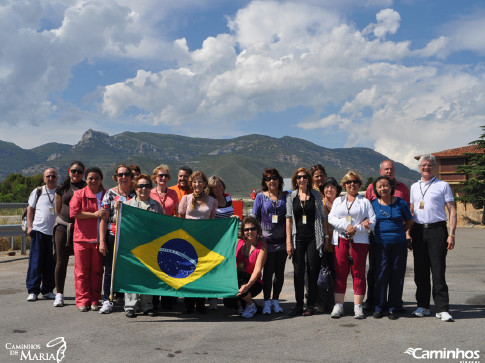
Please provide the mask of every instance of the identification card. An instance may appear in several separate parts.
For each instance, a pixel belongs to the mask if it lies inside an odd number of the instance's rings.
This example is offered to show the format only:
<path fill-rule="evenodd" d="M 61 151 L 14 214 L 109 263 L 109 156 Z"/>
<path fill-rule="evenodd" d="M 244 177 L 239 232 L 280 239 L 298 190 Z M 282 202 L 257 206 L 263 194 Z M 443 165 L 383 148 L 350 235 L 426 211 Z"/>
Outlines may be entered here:
<path fill-rule="evenodd" d="M 277 224 L 278 222 L 278 215 L 272 215 L 272 222 L 273 224 Z"/>
<path fill-rule="evenodd" d="M 351 223 L 351 216 L 349 215 L 346 216 L 346 221 L 347 223 Z"/>
<path fill-rule="evenodd" d="M 49 208 L 49 214 L 55 214 L 54 208 L 50 207 L 52 208 Z"/>
<path fill-rule="evenodd" d="M 304 215 L 302 217 L 302 222 L 303 224 L 307 224 L 307 217 L 308 216 Z"/>
<path fill-rule="evenodd" d="M 420 201 L 419 205 L 419 209 L 424 209 L 424 206 L 425 202 L 424 201 Z"/>

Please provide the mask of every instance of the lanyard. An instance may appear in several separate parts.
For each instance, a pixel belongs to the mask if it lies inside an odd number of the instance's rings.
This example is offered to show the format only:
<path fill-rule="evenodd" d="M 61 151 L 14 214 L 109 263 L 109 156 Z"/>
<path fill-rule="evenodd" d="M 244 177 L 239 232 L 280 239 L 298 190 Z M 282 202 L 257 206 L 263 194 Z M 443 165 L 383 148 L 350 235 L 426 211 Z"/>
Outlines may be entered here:
<path fill-rule="evenodd" d="M 422 200 L 424 200 L 425 195 L 430 187 L 434 182 L 436 179 L 436 177 L 434 177 L 431 181 L 428 186 L 424 192 L 425 193 L 423 193 L 421 185 L 421 183 L 419 183 L 420 191 L 422 195 Z"/>
<path fill-rule="evenodd" d="M 349 216 L 350 214 L 350 210 L 352 207 L 354 203 L 357 198 L 356 196 L 355 198 L 350 205 L 349 207 L 348 203 L 348 199 L 346 196 L 346 206 Z"/>

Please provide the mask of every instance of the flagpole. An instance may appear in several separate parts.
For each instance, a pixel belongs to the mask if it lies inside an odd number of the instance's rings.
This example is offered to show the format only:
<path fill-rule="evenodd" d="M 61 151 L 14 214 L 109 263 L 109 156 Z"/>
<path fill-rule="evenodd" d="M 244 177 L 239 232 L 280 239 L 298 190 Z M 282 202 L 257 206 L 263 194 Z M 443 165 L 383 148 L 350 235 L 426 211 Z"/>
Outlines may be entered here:
<path fill-rule="evenodd" d="M 112 268 L 111 278 L 110 291 L 110 300 L 112 303 L 113 299 L 113 288 L 114 276 L 116 264 L 118 248 L 119 233 L 118 233 L 120 221 L 122 213 L 122 207 L 123 203 L 120 203 L 119 206 L 118 210 L 116 212 L 116 227 L 115 232 L 113 257 Z"/>

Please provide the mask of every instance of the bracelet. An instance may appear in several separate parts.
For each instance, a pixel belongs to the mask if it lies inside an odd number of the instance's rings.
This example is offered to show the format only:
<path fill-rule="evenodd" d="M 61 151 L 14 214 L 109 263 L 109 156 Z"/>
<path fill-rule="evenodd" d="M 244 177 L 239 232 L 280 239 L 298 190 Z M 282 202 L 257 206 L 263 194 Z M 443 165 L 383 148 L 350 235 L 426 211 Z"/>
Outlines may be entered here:
<path fill-rule="evenodd" d="M 449 234 L 449 236 L 455 238 L 455 235 L 453 234 Z"/>

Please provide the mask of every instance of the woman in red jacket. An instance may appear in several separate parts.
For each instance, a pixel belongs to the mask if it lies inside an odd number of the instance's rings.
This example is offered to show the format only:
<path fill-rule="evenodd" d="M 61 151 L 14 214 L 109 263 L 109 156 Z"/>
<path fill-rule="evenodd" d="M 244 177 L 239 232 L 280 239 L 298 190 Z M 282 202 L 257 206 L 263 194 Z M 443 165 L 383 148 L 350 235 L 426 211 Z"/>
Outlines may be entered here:
<path fill-rule="evenodd" d="M 82 189 L 76 190 L 70 202 L 70 216 L 75 219 L 73 239 L 75 262 L 74 274 L 75 278 L 75 286 L 76 304 L 80 312 L 84 312 L 88 311 L 90 306 L 93 311 L 99 310 L 99 300 L 101 296 L 101 288 L 103 272 L 103 256 L 99 251 L 99 220 L 108 218 L 108 211 L 99 207 L 106 190 L 102 185 L 103 174 L 100 169 L 96 167 L 91 167 L 86 170 L 86 175 L 87 186 Z"/>

